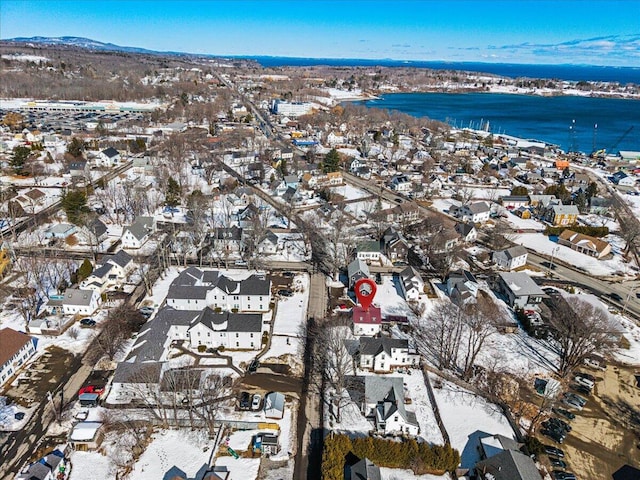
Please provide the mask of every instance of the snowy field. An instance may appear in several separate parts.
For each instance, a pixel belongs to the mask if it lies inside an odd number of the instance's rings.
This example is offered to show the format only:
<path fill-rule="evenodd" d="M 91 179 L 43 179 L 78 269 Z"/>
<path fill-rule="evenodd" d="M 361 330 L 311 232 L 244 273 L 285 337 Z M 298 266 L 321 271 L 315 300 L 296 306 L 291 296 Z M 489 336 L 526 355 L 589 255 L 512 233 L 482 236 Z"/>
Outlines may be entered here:
<path fill-rule="evenodd" d="M 381 467 L 380 470 L 382 480 L 447 480 L 451 478 L 446 474 L 440 476 L 427 474 L 423 475 L 415 475 L 412 470 L 402 469 L 396 469 Z"/>
<path fill-rule="evenodd" d="M 232 480 L 238 479 L 245 480 L 254 480 L 257 478 L 260 465 L 260 459 L 242 458 L 236 459 L 230 456 L 222 456 L 215 459 L 215 466 L 225 466 L 230 473 L 229 478 Z"/>
<path fill-rule="evenodd" d="M 578 267 L 593 275 L 600 276 L 616 275 L 625 274 L 630 268 L 621 256 L 615 254 L 613 259 L 607 260 L 600 260 L 575 251 L 565 246 L 560 245 L 552 241 L 546 236 L 540 233 L 526 233 L 515 236 L 514 242 L 536 251 L 536 252 L 548 255 L 563 261 L 567 263 Z M 557 252 L 553 252 L 557 247 Z"/>
<path fill-rule="evenodd" d="M 447 381 L 442 380 L 442 388 L 434 388 L 434 395 L 439 408 L 442 419 L 451 441 L 452 446 L 460 451 L 461 457 L 461 468 L 472 468 L 480 459 L 477 448 L 479 438 L 496 434 L 500 434 L 510 438 L 514 438 L 514 433 L 499 407 L 488 402 L 484 399 Z M 430 374 L 432 382 L 439 377 Z"/>
<path fill-rule="evenodd" d="M 354 200 L 370 196 L 369 193 L 358 188 L 350 185 L 341 185 L 343 186 L 331 187 L 330 190 L 332 193 L 340 195 L 346 199 L 344 200 Z"/>
<path fill-rule="evenodd" d="M 135 464 L 131 473 L 127 476 L 127 480 L 139 480 L 162 479 L 171 468 L 176 467 L 186 473 L 188 477 L 194 477 L 199 470 L 209 464 L 213 442 L 203 430 L 191 431 L 187 429 L 179 430 L 163 430 L 153 435 L 153 440 Z"/>
<path fill-rule="evenodd" d="M 112 480 L 116 479 L 116 468 L 112 461 L 109 457 L 97 452 L 91 452 L 73 451 L 70 457 L 71 465 L 71 472 L 68 480 Z"/>
<path fill-rule="evenodd" d="M 544 231 L 545 225 L 537 220 L 531 219 L 523 219 L 511 212 L 507 212 L 507 217 L 503 217 L 503 220 L 509 223 L 513 228 L 520 229 L 528 229 Z"/>

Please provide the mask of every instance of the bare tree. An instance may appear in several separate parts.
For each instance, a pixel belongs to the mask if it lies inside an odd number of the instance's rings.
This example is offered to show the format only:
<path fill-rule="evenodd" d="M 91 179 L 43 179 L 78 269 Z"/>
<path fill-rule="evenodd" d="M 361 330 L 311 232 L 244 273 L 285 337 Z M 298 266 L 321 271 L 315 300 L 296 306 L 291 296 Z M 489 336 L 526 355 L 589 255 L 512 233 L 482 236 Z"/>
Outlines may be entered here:
<path fill-rule="evenodd" d="M 562 298 L 557 298 L 554 305 L 554 314 L 551 318 L 552 334 L 558 346 L 560 361 L 558 368 L 558 372 L 561 377 L 567 377 L 590 355 L 600 352 L 609 352 L 615 347 L 614 328 L 607 312 L 583 299 L 572 299 L 570 303 Z"/>
<path fill-rule="evenodd" d="M 319 337 L 316 341 L 317 346 L 315 354 L 317 363 L 320 367 L 326 384 L 331 391 L 331 410 L 337 422 L 341 422 L 341 416 L 342 408 L 351 402 L 347 390 L 349 380 L 353 373 L 353 360 L 346 347 L 345 341 L 348 337 L 348 326 L 326 324 L 319 332 Z"/>

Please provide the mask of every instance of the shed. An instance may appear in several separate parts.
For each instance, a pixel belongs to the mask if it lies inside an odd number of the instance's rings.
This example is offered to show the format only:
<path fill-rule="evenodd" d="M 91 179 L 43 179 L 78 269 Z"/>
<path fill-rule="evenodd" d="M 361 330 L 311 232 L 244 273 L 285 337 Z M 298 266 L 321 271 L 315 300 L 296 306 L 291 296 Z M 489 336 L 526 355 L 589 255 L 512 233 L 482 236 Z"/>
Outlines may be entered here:
<path fill-rule="evenodd" d="M 285 399 L 284 394 L 277 392 L 271 392 L 265 396 L 264 403 L 264 407 L 265 417 L 268 418 L 282 419 L 284 415 Z"/>
<path fill-rule="evenodd" d="M 69 438 L 70 443 L 72 448 L 77 451 L 86 451 L 95 450 L 100 447 L 103 437 L 102 426 L 104 425 L 100 422 L 88 421 L 84 421 L 78 423 L 74 426 Z"/>
<path fill-rule="evenodd" d="M 86 407 L 93 407 L 98 406 L 99 394 L 95 393 L 82 393 L 84 394 L 79 395 L 79 401 L 81 406 Z"/>

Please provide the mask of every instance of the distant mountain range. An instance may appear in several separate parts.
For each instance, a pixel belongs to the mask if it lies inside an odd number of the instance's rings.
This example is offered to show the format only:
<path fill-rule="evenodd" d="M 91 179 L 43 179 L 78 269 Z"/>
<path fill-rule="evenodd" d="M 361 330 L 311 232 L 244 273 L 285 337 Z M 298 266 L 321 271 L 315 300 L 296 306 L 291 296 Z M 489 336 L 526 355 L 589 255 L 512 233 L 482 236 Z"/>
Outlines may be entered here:
<path fill-rule="evenodd" d="M 5 42 L 14 42 L 28 44 L 67 46 L 77 47 L 97 51 L 108 51 L 143 54 L 164 54 L 185 56 L 190 54 L 183 52 L 164 52 L 135 47 L 123 46 L 110 43 L 106 43 L 82 37 L 69 36 L 55 37 L 48 37 L 37 36 L 33 37 L 19 37 L 2 40 Z"/>

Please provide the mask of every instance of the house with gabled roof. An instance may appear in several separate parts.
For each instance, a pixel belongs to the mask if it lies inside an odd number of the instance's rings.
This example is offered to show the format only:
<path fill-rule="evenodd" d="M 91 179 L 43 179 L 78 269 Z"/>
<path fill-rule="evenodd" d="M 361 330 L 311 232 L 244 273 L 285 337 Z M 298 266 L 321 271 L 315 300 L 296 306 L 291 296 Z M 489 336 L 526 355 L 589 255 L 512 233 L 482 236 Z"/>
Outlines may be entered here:
<path fill-rule="evenodd" d="M 100 294 L 112 287 L 120 285 L 126 278 L 133 268 L 134 264 L 133 259 L 128 253 L 123 250 L 119 250 L 115 255 L 108 255 L 103 257 L 102 265 L 97 268 L 85 279 L 80 283 L 80 287 L 84 289 L 95 290 Z"/>
<path fill-rule="evenodd" d="M 489 220 L 491 211 L 490 205 L 484 201 L 469 203 L 458 207 L 452 208 L 451 212 L 453 216 L 464 222 L 483 223 Z"/>
<path fill-rule="evenodd" d="M 124 228 L 121 238 L 122 248 L 137 249 L 141 248 L 155 231 L 156 227 L 156 223 L 154 217 L 149 217 L 141 216 L 136 218 L 132 224 Z"/>
<path fill-rule="evenodd" d="M 81 289 L 67 288 L 63 294 L 62 305 L 62 310 L 64 314 L 72 315 L 76 314 L 87 315 L 91 315 L 97 310 L 101 303 L 101 296 L 96 290 L 88 289 Z"/>
<path fill-rule="evenodd" d="M 453 303 L 460 307 L 466 304 L 474 301 L 477 297 L 479 287 L 478 282 L 472 273 L 466 270 L 451 272 L 447 278 L 447 291 Z"/>
<path fill-rule="evenodd" d="M 348 265 L 347 270 L 349 288 L 353 288 L 353 287 L 357 281 L 363 278 L 370 278 L 370 273 L 369 268 L 365 261 L 358 258 L 356 258 Z"/>
<path fill-rule="evenodd" d="M 532 459 L 518 450 L 508 449 L 497 454 L 478 462 L 475 467 L 476 477 L 479 480 L 541 480 L 542 477 Z"/>
<path fill-rule="evenodd" d="M 257 249 L 259 253 L 271 255 L 278 253 L 281 245 L 279 241 L 279 237 L 271 230 L 268 228 L 258 242 Z"/>
<path fill-rule="evenodd" d="M 550 204 L 544 211 L 544 220 L 550 223 L 554 226 L 563 226 L 576 224 L 579 213 L 578 207 L 574 205 Z"/>
<path fill-rule="evenodd" d="M 35 352 L 36 346 L 34 339 L 25 333 L 19 332 L 10 328 L 0 329 L 0 387 L 19 370 L 22 365 L 24 365 Z"/>
<path fill-rule="evenodd" d="M 358 337 L 361 336 L 374 336 L 380 333 L 382 325 L 382 318 L 381 309 L 378 307 L 371 306 L 367 309 L 365 309 L 359 305 L 355 305 L 352 310 L 352 319 L 354 336 Z"/>
<path fill-rule="evenodd" d="M 375 262 L 380 262 L 384 257 L 381 247 L 381 242 L 378 240 L 368 240 L 364 241 L 357 245 L 356 250 L 356 258 L 363 261 L 368 263 Z"/>
<path fill-rule="evenodd" d="M 567 246 L 573 250 L 595 258 L 600 259 L 607 255 L 611 252 L 611 245 L 607 242 L 599 238 L 594 237 L 576 232 L 569 229 L 567 229 L 562 232 L 558 238 L 558 243 L 561 245 Z"/>
<path fill-rule="evenodd" d="M 401 271 L 399 275 L 399 281 L 402 293 L 407 301 L 417 301 L 420 295 L 424 293 L 424 283 L 418 271 L 410 266 Z"/>
<path fill-rule="evenodd" d="M 118 165 L 120 162 L 121 156 L 119 152 L 113 147 L 108 147 L 97 154 L 96 159 L 96 166 L 112 167 Z"/>
<path fill-rule="evenodd" d="M 512 307 L 516 308 L 533 308 L 542 302 L 542 299 L 547 296 L 538 285 L 534 282 L 530 276 L 523 272 L 499 272 L 497 282 L 497 290 L 505 296 L 508 304 Z"/>
<path fill-rule="evenodd" d="M 385 435 L 403 435 L 416 436 L 421 432 L 414 412 L 410 412 L 405 409 L 405 402 L 403 377 L 364 376 L 364 399 L 361 410 L 364 416 L 372 420 L 377 433 Z"/>
<path fill-rule="evenodd" d="M 514 270 L 527 264 L 528 252 L 523 246 L 514 246 L 506 249 L 493 252 L 492 259 L 496 265 L 498 267 L 504 270 Z"/>
<path fill-rule="evenodd" d="M 166 304 L 179 310 L 201 310 L 208 306 L 215 309 L 219 308 L 223 310 L 253 311 L 262 312 L 268 311 L 271 298 L 271 282 L 262 276 L 254 274 L 242 280 L 236 281 L 216 271 L 202 271 L 195 267 L 190 267 L 179 275 L 170 285 L 166 299 Z"/>
<path fill-rule="evenodd" d="M 382 479 L 380 471 L 380 468 L 367 458 L 363 458 L 354 464 L 348 467 L 350 475 L 350 480 L 380 480 Z"/>
<path fill-rule="evenodd" d="M 192 347 L 196 348 L 201 345 L 211 348 L 224 347 L 228 349 L 246 349 L 256 350 L 262 347 L 263 322 L 261 313 L 233 313 L 229 312 L 217 313 L 207 307 L 200 314 L 189 328 L 187 336 Z"/>
<path fill-rule="evenodd" d="M 455 224 L 455 230 L 458 234 L 462 242 L 467 243 L 472 243 L 476 241 L 478 234 L 477 230 L 473 223 L 459 222 Z"/>
<path fill-rule="evenodd" d="M 407 241 L 401 233 L 397 231 L 392 227 L 388 227 L 383 233 L 381 241 L 383 251 L 386 257 L 392 262 L 401 261 L 406 261 L 408 256 L 409 246 Z"/>
<path fill-rule="evenodd" d="M 414 348 L 410 348 L 408 340 L 387 337 L 371 338 L 362 336 L 359 340 L 359 345 L 356 355 L 356 361 L 360 368 L 377 372 L 387 372 L 391 371 L 395 368 L 401 367 L 416 366 L 419 362 L 419 357 Z"/>

